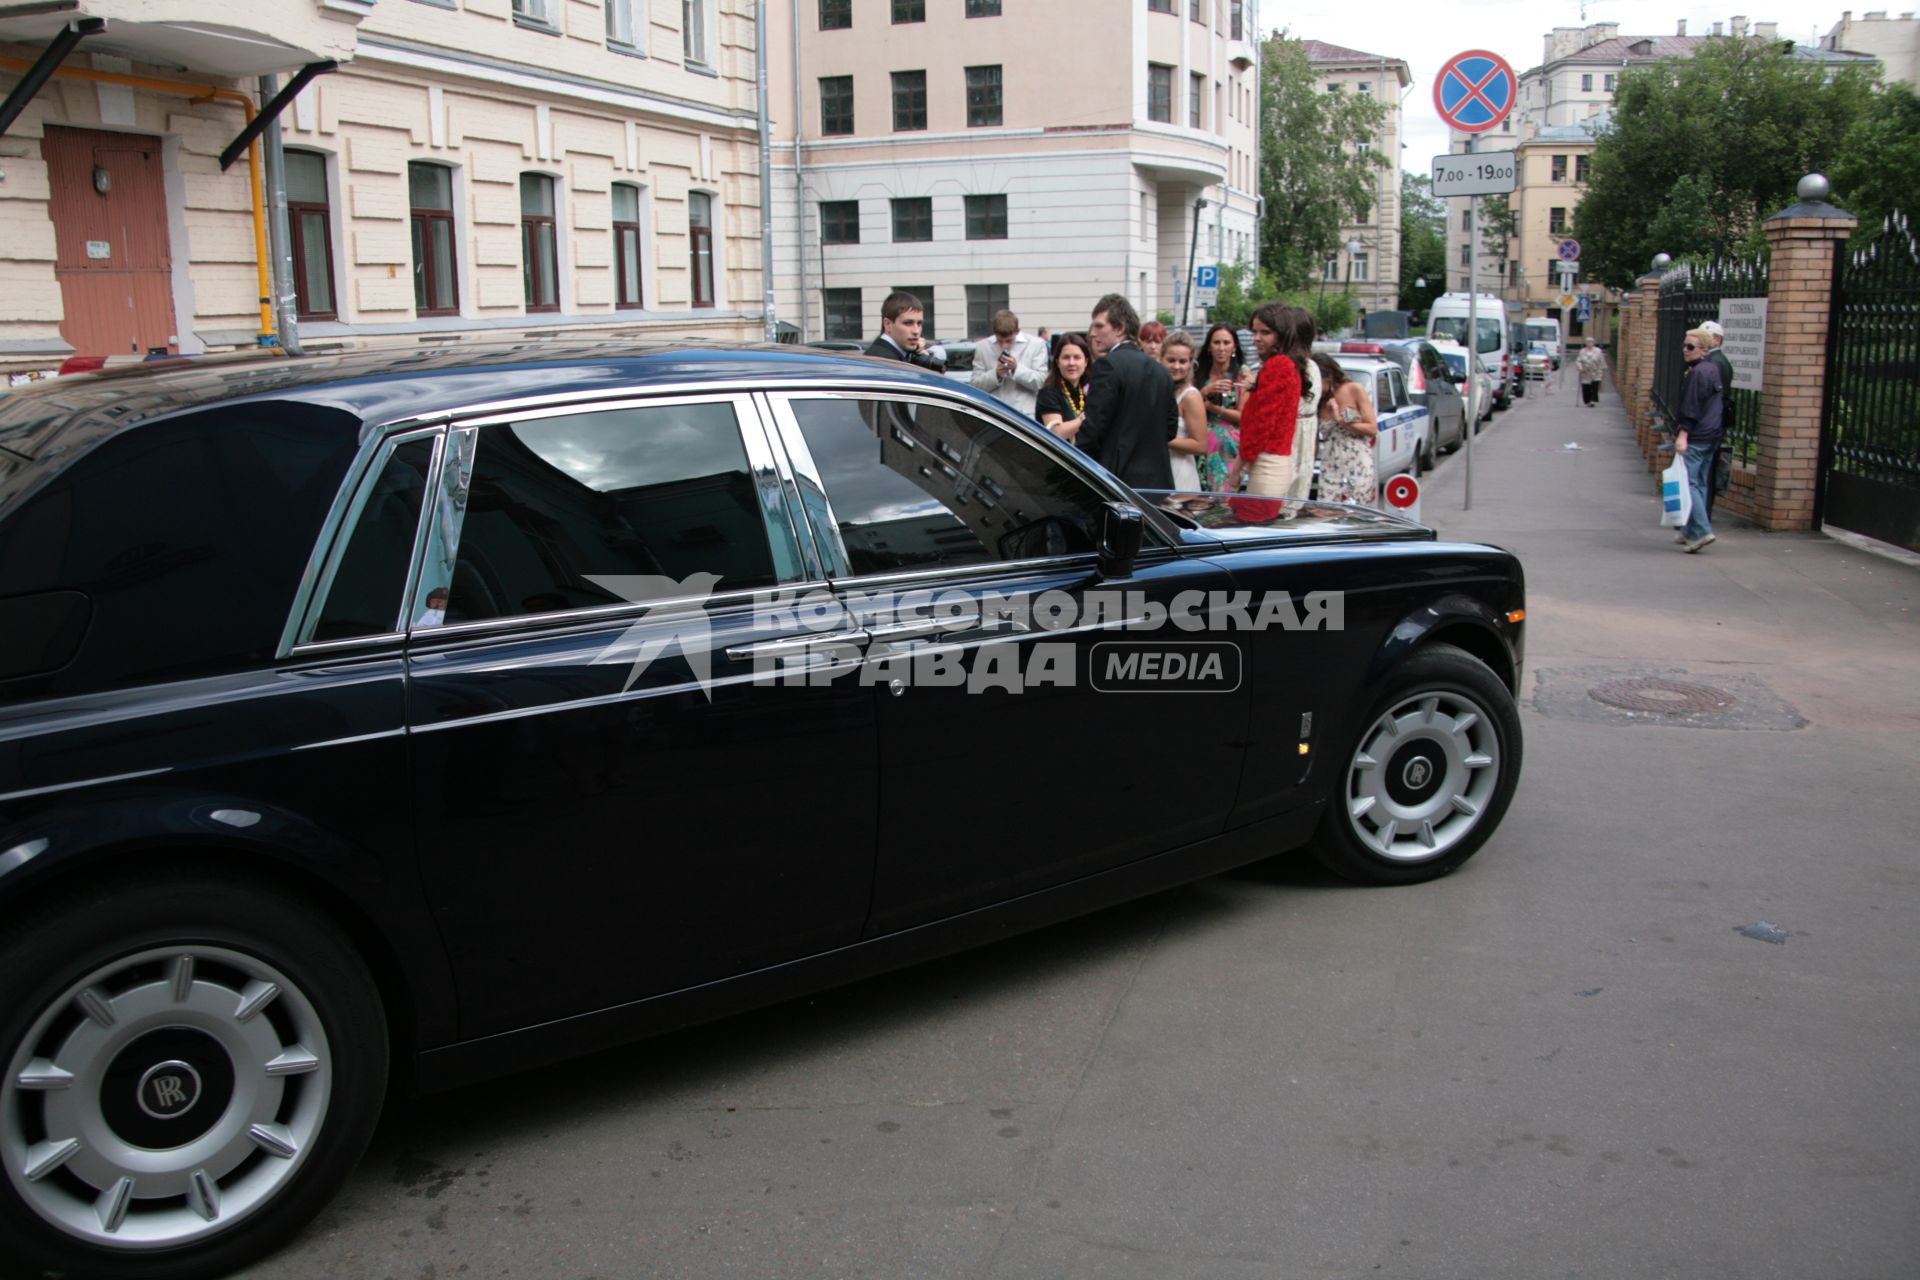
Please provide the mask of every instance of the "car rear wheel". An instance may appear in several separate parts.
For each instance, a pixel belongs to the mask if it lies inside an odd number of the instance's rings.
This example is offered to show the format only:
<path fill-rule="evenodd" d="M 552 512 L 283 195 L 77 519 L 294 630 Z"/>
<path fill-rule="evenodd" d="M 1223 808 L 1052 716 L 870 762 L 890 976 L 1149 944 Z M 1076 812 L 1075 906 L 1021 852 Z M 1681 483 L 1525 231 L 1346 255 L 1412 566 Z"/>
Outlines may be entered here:
<path fill-rule="evenodd" d="M 1343 773 L 1311 846 L 1315 855 L 1331 872 L 1359 883 L 1381 885 L 1418 883 L 1454 871 L 1485 843 L 1505 814 L 1520 773 L 1523 737 L 1513 695 L 1485 664 L 1456 646 L 1433 643 L 1415 652 L 1389 677 L 1343 764 Z"/>
<path fill-rule="evenodd" d="M 223 879 L 184 877 L 176 881 L 148 877 L 72 896 L 0 935 L 0 1165 L 0 1258 L 73 1277 L 183 1277 L 221 1274 L 276 1248 L 319 1210 L 363 1152 L 384 1098 L 388 1039 L 377 988 L 353 947 L 314 913 L 277 894 Z"/>

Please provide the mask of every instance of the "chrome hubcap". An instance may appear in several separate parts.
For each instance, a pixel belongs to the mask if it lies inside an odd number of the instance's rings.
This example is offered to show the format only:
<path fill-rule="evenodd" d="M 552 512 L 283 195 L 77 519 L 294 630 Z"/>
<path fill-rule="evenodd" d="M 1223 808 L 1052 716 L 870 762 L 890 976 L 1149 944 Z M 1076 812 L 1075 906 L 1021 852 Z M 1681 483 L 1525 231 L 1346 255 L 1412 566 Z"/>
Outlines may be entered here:
<path fill-rule="evenodd" d="M 1364 735 L 1348 772 L 1346 803 L 1352 830 L 1370 850 L 1394 861 L 1417 862 L 1441 856 L 1473 830 L 1491 800 L 1500 776 L 1500 745 L 1487 712 L 1465 694 L 1427 692 L 1410 697 L 1381 715 Z"/>
<path fill-rule="evenodd" d="M 151 949 L 103 966 L 73 985 L 37 1019 L 0 1078 L 0 1163 L 22 1199 L 48 1223 L 97 1245 L 131 1251 L 177 1246 L 221 1230 L 267 1203 L 302 1165 L 325 1116 L 334 1072 L 317 1011 L 284 974 L 255 958 L 215 946 Z"/>

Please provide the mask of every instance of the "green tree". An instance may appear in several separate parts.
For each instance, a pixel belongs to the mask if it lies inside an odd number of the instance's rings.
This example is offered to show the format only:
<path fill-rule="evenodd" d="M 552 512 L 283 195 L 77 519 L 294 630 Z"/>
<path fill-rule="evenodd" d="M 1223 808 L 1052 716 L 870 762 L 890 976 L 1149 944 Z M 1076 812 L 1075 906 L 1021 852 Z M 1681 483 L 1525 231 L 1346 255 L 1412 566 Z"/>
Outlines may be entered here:
<path fill-rule="evenodd" d="M 1672 59 L 1621 74 L 1611 124 L 1593 153 L 1590 184 L 1574 218 L 1586 273 L 1616 287 L 1625 287 L 1646 271 L 1654 254 L 1699 258 L 1764 250 L 1763 220 L 1793 203 L 1799 177 L 1835 166 L 1855 125 L 1867 115 L 1875 97 L 1873 73 L 1850 67 L 1833 72 L 1826 64 L 1792 57 L 1789 44 L 1748 38 L 1706 41 L 1691 58 Z"/>
<path fill-rule="evenodd" d="M 1385 118 L 1384 108 L 1372 95 L 1328 92 L 1313 72 L 1302 41 L 1282 34 L 1269 38 L 1263 47 L 1261 78 L 1261 157 L 1260 190 L 1265 204 L 1261 222 L 1262 267 L 1284 288 L 1298 288 L 1318 274 L 1324 259 L 1340 245 L 1342 225 L 1367 219 L 1377 192 L 1378 174 L 1388 161 L 1376 150 L 1360 146 L 1376 142 Z"/>
<path fill-rule="evenodd" d="M 1425 312 L 1444 289 L 1446 265 L 1445 201 L 1431 195 L 1429 176 L 1407 173 L 1402 176 L 1401 255 L 1400 278 L 1398 284 L 1398 304 L 1402 309 Z M 1424 288 L 1417 286 L 1415 281 L 1426 280 Z"/>
<path fill-rule="evenodd" d="M 1878 235 L 1888 214 L 1896 212 L 1920 218 L 1920 97 L 1906 84 L 1893 84 L 1879 94 L 1847 133 L 1840 158 L 1828 172 L 1834 187 L 1833 201 L 1861 218 L 1854 240 L 1864 242 Z"/>

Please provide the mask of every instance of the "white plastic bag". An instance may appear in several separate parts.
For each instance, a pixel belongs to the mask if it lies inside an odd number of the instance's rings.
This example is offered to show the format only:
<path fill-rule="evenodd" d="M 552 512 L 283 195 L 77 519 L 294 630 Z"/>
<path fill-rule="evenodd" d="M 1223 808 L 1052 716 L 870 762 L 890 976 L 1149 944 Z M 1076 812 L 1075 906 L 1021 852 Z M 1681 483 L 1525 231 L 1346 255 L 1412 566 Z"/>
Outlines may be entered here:
<path fill-rule="evenodd" d="M 1662 527 L 1677 528 L 1684 527 L 1690 516 L 1692 503 L 1684 457 L 1676 455 L 1674 461 L 1662 474 L 1662 487 L 1663 509 L 1660 522 Z"/>

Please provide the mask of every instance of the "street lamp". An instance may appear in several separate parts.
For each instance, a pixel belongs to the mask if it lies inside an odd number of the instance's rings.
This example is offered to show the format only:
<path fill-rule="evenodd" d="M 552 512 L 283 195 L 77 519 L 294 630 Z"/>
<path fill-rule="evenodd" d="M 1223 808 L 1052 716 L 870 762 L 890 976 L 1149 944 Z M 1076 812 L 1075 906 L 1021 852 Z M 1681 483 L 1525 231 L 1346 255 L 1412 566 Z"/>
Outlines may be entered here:
<path fill-rule="evenodd" d="M 1201 214 L 1208 202 L 1204 197 L 1197 197 L 1194 204 L 1194 212 L 1187 277 L 1181 295 L 1181 326 L 1186 327 L 1188 310 L 1194 285 L 1194 270 Z"/>

